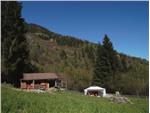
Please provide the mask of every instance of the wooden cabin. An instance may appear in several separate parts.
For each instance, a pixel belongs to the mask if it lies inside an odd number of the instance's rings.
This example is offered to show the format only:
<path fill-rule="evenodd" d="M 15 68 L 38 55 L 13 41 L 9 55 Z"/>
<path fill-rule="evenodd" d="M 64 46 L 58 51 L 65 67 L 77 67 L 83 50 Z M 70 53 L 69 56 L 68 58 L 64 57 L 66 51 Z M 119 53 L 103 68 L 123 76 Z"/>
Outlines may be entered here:
<path fill-rule="evenodd" d="M 61 82 L 62 80 L 60 79 L 58 74 L 54 73 L 25 73 L 24 72 L 23 77 L 20 81 L 21 90 L 22 89 L 36 89 L 47 90 L 52 87 L 59 88 L 61 87 Z"/>

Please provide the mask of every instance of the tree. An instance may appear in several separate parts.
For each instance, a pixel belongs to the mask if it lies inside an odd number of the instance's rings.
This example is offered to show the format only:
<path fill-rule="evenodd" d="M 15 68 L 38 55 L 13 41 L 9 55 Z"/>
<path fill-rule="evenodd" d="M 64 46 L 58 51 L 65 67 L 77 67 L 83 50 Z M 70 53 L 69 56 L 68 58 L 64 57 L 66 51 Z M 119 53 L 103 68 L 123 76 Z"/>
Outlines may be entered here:
<path fill-rule="evenodd" d="M 67 55 L 65 51 L 63 49 L 60 53 L 61 60 L 62 59 L 67 59 Z"/>
<path fill-rule="evenodd" d="M 1 37 L 2 46 L 1 51 L 2 49 L 2 82 L 5 82 L 3 81 L 17 85 L 19 85 L 19 81 L 22 76 L 24 69 L 28 56 L 27 42 L 25 37 L 24 35 L 26 31 L 24 25 L 24 20 L 25 19 L 21 18 L 21 7 L 22 9 L 21 3 L 15 1 L 15 2 L 6 1 L 2 1 L 2 13 L 1 17 L 2 21 L 1 20 L 2 26 L 2 39 Z"/>
<path fill-rule="evenodd" d="M 97 55 L 95 64 L 94 69 L 93 83 L 91 84 L 101 86 L 105 86 L 105 81 L 107 81 L 106 79 L 108 74 L 110 77 L 111 71 L 111 67 L 108 57 L 107 59 L 107 54 L 104 54 L 107 52 L 102 48 L 104 47 L 99 44 L 98 48 L 97 49 Z"/>
<path fill-rule="evenodd" d="M 119 69 L 119 64 L 120 64 L 115 51 L 113 48 L 113 46 L 110 40 L 106 34 L 103 41 L 103 45 L 101 47 L 100 43 L 97 49 L 96 62 L 95 61 L 94 71 L 92 84 L 95 85 L 102 86 L 107 88 L 110 86 L 106 83 L 109 81 L 110 77 L 116 76 L 115 75 Z"/>
<path fill-rule="evenodd" d="M 105 52 L 103 54 L 109 61 L 111 65 L 111 69 L 114 73 L 113 74 L 120 70 L 121 66 L 121 61 L 119 61 L 118 55 L 116 51 L 114 50 L 112 42 L 110 40 L 106 34 L 103 41 L 103 49 Z"/>

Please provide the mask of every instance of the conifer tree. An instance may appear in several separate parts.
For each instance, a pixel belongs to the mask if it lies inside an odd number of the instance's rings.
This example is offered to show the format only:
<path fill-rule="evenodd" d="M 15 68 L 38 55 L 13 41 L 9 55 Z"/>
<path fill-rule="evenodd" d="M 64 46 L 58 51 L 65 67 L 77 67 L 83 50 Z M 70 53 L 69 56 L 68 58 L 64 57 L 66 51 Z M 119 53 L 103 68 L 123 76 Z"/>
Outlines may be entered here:
<path fill-rule="evenodd" d="M 21 3 L 14 1 L 2 1 L 1 4 L 2 8 L 1 9 L 2 14 L 1 16 L 2 30 L 1 35 L 2 49 L 2 82 L 7 82 L 12 83 L 16 85 L 18 85 L 24 69 L 25 63 L 26 65 L 26 60 L 28 57 L 27 43 L 26 39 L 24 35 L 25 31 L 24 23 L 24 19 L 22 18 L 21 17 Z"/>
<path fill-rule="evenodd" d="M 116 75 L 114 74 L 118 71 L 119 67 L 119 63 L 116 52 L 115 51 L 113 48 L 113 46 L 110 40 L 107 35 L 105 35 L 102 46 L 99 44 L 97 51 L 97 55 L 95 64 L 94 69 L 93 79 L 92 83 L 93 85 L 97 85 L 100 86 L 105 87 L 107 88 L 108 86 L 107 81 L 109 81 L 109 78 Z"/>

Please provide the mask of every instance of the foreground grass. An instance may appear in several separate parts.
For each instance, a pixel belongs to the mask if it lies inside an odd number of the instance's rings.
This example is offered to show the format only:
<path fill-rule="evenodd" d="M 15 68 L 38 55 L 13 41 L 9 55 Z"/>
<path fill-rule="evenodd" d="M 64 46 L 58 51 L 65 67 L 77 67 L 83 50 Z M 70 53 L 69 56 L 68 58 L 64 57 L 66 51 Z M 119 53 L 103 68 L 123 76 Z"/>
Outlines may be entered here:
<path fill-rule="evenodd" d="M 40 93 L 40 94 L 28 92 L 18 91 L 16 91 L 8 87 L 2 86 L 2 109 L 2 113 L 148 113 L 148 100 L 144 99 L 134 98 L 131 99 L 134 104 L 122 104 L 112 103 L 106 99 L 102 98 L 92 97 L 85 96 L 80 94 L 68 92 L 58 92 L 50 94 L 48 93 Z"/>

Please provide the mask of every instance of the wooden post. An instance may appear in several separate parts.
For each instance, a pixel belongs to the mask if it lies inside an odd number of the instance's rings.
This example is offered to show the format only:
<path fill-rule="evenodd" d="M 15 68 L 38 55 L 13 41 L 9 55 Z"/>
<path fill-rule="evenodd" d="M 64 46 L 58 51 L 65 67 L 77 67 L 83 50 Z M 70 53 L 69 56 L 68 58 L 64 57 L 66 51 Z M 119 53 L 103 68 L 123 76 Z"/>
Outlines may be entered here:
<path fill-rule="evenodd" d="M 22 90 L 22 79 L 20 79 L 20 87 Z"/>
<path fill-rule="evenodd" d="M 67 79 L 66 81 L 66 90 L 67 88 Z"/>
<path fill-rule="evenodd" d="M 57 80 L 55 80 L 55 87 L 57 87 Z"/>
<path fill-rule="evenodd" d="M 33 85 L 33 90 L 34 88 L 35 80 L 32 81 Z"/>

